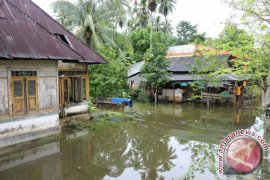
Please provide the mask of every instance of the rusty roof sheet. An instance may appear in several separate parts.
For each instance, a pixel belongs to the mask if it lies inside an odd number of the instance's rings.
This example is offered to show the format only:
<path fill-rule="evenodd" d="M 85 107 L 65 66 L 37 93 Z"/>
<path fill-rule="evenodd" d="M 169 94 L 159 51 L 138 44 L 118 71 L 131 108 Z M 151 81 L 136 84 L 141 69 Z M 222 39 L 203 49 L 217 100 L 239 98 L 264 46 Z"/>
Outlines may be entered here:
<path fill-rule="evenodd" d="M 78 39 L 75 36 L 47 14 L 30 0 L 0 0 L 0 57 L 7 59 L 41 59 L 64 60 L 68 60 L 77 61 L 85 63 L 107 63 L 105 59 L 89 48 Z M 63 34 L 69 42 L 70 46 L 57 37 L 54 33 Z"/>
<path fill-rule="evenodd" d="M 167 54 L 171 54 L 182 53 L 194 53 L 196 50 L 196 46 L 194 45 L 182 45 L 178 46 L 172 46 L 168 48 Z"/>

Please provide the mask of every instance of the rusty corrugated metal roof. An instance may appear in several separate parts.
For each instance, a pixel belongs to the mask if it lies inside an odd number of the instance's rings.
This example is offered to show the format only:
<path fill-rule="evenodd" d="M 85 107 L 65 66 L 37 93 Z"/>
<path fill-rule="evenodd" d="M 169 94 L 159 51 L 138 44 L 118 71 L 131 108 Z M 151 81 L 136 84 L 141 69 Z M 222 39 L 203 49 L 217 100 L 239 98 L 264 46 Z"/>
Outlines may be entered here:
<path fill-rule="evenodd" d="M 30 0 L 0 0 L 0 57 L 7 59 L 42 59 L 65 60 L 71 60 L 88 63 L 106 63 L 106 61 L 99 55 L 80 41 L 75 36 L 47 14 Z M 70 46 L 54 35 L 54 33 L 63 34 L 69 42 Z"/>

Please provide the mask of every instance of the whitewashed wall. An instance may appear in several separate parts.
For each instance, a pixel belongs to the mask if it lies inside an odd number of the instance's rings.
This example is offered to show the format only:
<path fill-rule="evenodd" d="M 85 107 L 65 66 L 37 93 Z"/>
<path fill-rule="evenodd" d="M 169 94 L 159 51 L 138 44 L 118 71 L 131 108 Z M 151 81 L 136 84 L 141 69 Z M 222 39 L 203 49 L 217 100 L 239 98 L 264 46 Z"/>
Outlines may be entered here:
<path fill-rule="evenodd" d="M 3 115 L 8 115 L 8 83 L 7 79 L 0 79 L 0 116 Z"/>

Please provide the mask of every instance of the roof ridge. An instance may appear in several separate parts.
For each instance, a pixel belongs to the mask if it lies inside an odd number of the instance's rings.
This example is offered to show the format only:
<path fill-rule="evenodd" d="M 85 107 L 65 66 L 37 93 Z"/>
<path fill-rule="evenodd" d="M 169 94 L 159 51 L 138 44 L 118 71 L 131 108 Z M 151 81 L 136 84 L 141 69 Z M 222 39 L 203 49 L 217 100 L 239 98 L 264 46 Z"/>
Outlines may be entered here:
<path fill-rule="evenodd" d="M 82 58 L 82 59 L 86 60 L 83 56 L 76 51 L 68 45 L 62 41 L 62 40 L 52 33 L 38 22 L 36 21 L 30 16 L 16 6 L 8 0 L 6 0 L 10 5 L 26 17 L 28 18 L 39 26 L 48 33 L 54 37 L 61 43 L 67 47 Z M 79 58 L 78 61 L 80 61 Z"/>
<path fill-rule="evenodd" d="M 40 10 L 52 20 L 57 23 L 62 27 L 63 27 L 63 29 L 79 41 L 87 48 L 94 52 L 95 54 L 99 56 L 106 62 L 107 62 L 104 58 L 95 51 L 90 47 L 83 42 L 81 40 L 68 30 L 60 23 L 53 18 L 46 12 L 42 9 L 35 3 L 31 0 L 28 1 L 30 1 Z M 84 57 L 82 58 L 86 60 Z"/>

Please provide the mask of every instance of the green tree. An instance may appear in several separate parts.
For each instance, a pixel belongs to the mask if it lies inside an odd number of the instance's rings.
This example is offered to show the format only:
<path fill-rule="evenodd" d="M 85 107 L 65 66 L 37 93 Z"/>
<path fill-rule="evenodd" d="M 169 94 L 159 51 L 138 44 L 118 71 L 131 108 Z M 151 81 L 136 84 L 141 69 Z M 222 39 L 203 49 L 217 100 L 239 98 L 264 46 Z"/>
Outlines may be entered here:
<path fill-rule="evenodd" d="M 250 53 L 254 53 L 254 38 L 250 35 L 244 30 L 243 29 L 239 29 L 235 24 L 229 23 L 230 24 L 226 24 L 223 30 L 216 41 L 216 47 L 219 47 L 217 48 L 226 50 L 230 51 L 233 54 L 238 54 L 240 53 L 239 50 L 241 51 L 241 57 L 248 54 L 250 51 Z"/>
<path fill-rule="evenodd" d="M 166 19 L 168 15 L 168 14 L 174 12 L 172 11 L 176 8 L 174 6 L 176 2 L 175 0 L 163 0 L 159 2 L 161 3 L 160 4 L 158 9 L 159 13 L 163 14 Z"/>
<path fill-rule="evenodd" d="M 225 68 L 226 60 L 221 58 L 218 53 L 207 51 L 206 53 L 200 50 L 195 53 L 194 58 L 194 64 L 190 65 L 192 73 L 192 77 L 194 81 L 191 86 L 197 91 L 203 91 L 207 93 L 206 97 L 207 107 L 209 110 L 210 106 L 210 95 L 208 92 L 208 88 L 214 87 L 217 86 L 218 88 L 218 83 L 222 81 L 223 69 Z"/>
<path fill-rule="evenodd" d="M 243 69 L 249 72 L 251 80 L 256 82 L 262 90 L 262 106 L 266 107 L 265 106 L 270 103 L 270 75 L 269 71 L 270 67 L 270 59 L 269 61 L 270 47 L 269 35 L 270 29 L 270 13 L 269 8 L 270 2 L 267 0 L 262 0 L 258 1 L 252 0 L 227 0 L 230 6 L 239 11 L 243 13 L 241 20 L 242 20 L 242 24 L 245 28 L 249 30 L 254 39 L 255 44 L 253 53 L 249 53 L 247 57 L 251 60 L 247 61 L 238 61 L 243 64 L 247 68 Z M 239 67 L 238 70 L 242 70 Z"/>
<path fill-rule="evenodd" d="M 269 9 L 270 5 L 270 1 L 268 0 L 226 0 L 226 1 L 231 7 L 244 13 L 242 17 L 243 23 L 246 25 L 251 28 L 256 28 L 259 26 L 267 24 L 269 29 L 270 24 L 270 13 Z"/>
<path fill-rule="evenodd" d="M 192 43 L 197 39 L 203 42 L 204 40 L 205 42 L 206 37 L 205 33 L 200 34 L 198 33 L 198 29 L 197 25 L 192 25 L 190 22 L 186 21 L 180 21 L 177 26 L 176 28 L 178 41 L 177 40 L 177 44 L 182 45 L 184 45 Z"/>
<path fill-rule="evenodd" d="M 163 32 L 169 37 L 173 37 L 173 34 L 174 28 L 172 24 L 172 21 L 168 20 L 165 20 L 163 23 L 163 27 L 162 32 Z"/>
<path fill-rule="evenodd" d="M 100 45 L 107 44 L 111 47 L 116 49 L 121 52 L 124 50 L 128 50 L 132 51 L 132 46 L 127 37 L 116 30 L 118 24 L 123 24 L 123 19 L 125 19 L 126 11 L 123 6 L 127 3 L 123 0 L 116 0 L 108 1 L 110 0 L 100 1 L 87 1 L 79 0 L 75 3 L 70 2 L 66 0 L 60 0 L 52 3 L 53 12 L 56 13 L 59 20 L 63 25 L 71 30 L 76 30 L 75 34 L 80 38 L 92 48 L 97 49 Z"/>
<path fill-rule="evenodd" d="M 112 49 L 107 45 L 108 46 L 100 46 L 98 50 L 98 54 L 99 53 L 108 61 L 108 65 L 93 65 L 89 66 L 90 82 L 90 92 L 91 96 L 96 97 L 103 97 L 120 96 L 122 90 L 126 88 L 127 81 L 126 77 L 127 71 L 127 67 L 123 58 L 118 55 L 116 51 Z"/>
<path fill-rule="evenodd" d="M 170 23 L 169 22 L 167 18 L 168 14 L 171 13 L 172 13 L 175 8 L 174 6 L 176 2 L 175 0 L 161 0 L 160 3 L 160 4 L 158 9 L 159 13 L 163 14 L 165 18 L 165 24 L 164 29 L 165 34 L 170 33 L 170 29 L 169 31 L 170 26 L 166 26 Z"/>
<path fill-rule="evenodd" d="M 143 60 L 144 59 L 144 55 L 146 52 L 150 47 L 150 28 L 140 28 L 133 31 L 129 34 L 129 38 L 133 46 L 134 52 L 132 56 L 131 56 L 133 61 L 138 62 Z M 171 36 L 167 36 L 162 32 L 153 32 L 153 42 L 158 42 L 167 46 L 174 44 L 176 40 Z"/>
<path fill-rule="evenodd" d="M 163 85 L 169 81 L 169 74 L 168 69 L 169 63 L 165 58 L 167 50 L 167 46 L 161 43 L 154 43 L 153 45 L 153 49 L 149 48 L 145 54 L 144 57 L 145 63 L 142 68 L 141 72 L 141 76 L 146 79 L 146 86 L 149 87 L 154 94 L 155 100 L 155 105 L 157 102 L 157 96 L 158 88 Z"/>
<path fill-rule="evenodd" d="M 265 106 L 270 103 L 270 60 L 269 56 L 270 52 L 270 10 L 269 12 L 270 2 L 267 0 L 262 0 L 258 1 L 252 0 L 227 0 L 230 6 L 238 10 L 243 12 L 242 20 L 244 25 L 249 28 L 253 33 L 253 37 L 255 38 L 256 46 L 256 53 L 251 56 L 252 60 L 250 60 L 246 66 L 252 72 L 253 72 L 251 77 L 259 83 L 262 90 L 262 106 L 266 107 Z"/>
<path fill-rule="evenodd" d="M 148 27 L 148 26 L 150 22 L 150 14 L 147 7 L 147 1 L 143 0 L 142 0 L 138 3 L 136 0 L 134 7 L 132 11 L 132 14 L 130 14 L 131 17 L 129 21 L 128 26 L 130 27 L 130 31 L 131 31 L 137 28 L 144 28 Z"/>
<path fill-rule="evenodd" d="M 156 31 L 162 31 L 164 27 L 162 26 L 164 25 L 160 16 L 157 16 L 153 21 L 153 30 Z"/>

